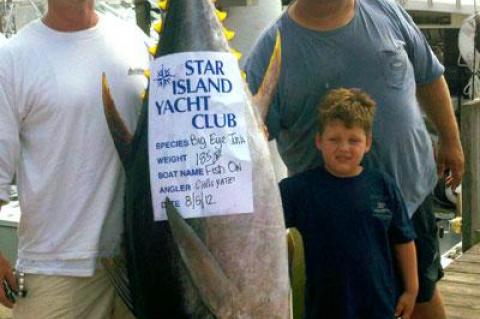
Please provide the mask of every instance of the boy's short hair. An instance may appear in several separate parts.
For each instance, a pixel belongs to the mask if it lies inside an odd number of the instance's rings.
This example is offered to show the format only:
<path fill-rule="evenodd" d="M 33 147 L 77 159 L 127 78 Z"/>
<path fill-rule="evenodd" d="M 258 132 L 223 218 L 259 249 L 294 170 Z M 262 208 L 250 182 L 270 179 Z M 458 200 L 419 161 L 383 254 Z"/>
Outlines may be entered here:
<path fill-rule="evenodd" d="M 323 133 L 326 125 L 336 120 L 340 121 L 348 128 L 355 126 L 361 127 L 367 134 L 370 134 L 372 130 L 373 121 L 376 104 L 370 96 L 359 89 L 352 88 L 352 89 L 340 88 L 329 91 L 318 107 L 318 122 L 319 134 Z"/>

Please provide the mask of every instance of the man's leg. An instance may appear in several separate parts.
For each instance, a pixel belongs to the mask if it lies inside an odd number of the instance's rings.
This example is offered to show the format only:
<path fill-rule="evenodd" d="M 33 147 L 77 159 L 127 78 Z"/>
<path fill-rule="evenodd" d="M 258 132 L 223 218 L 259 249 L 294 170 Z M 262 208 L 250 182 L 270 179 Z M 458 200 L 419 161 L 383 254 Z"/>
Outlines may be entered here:
<path fill-rule="evenodd" d="M 132 313 L 125 304 L 118 294 L 116 292 L 114 299 L 114 306 L 112 314 L 110 318 L 108 319 L 135 319 L 134 315 Z"/>
<path fill-rule="evenodd" d="M 427 302 L 421 303 L 417 303 L 415 306 L 414 311 L 410 319 L 445 319 L 446 317 L 445 309 L 441 297 L 440 292 L 435 288 L 434 294 L 431 300 Z"/>
<path fill-rule="evenodd" d="M 446 317 L 444 306 L 439 292 L 436 286 L 437 281 L 443 277 L 443 271 L 441 265 L 441 259 L 437 234 L 438 230 L 433 210 L 432 196 L 428 196 L 412 217 L 412 221 L 417 237 L 415 241 L 418 263 L 419 288 L 419 292 L 413 314 L 411 319 L 445 319 Z"/>
<path fill-rule="evenodd" d="M 16 302 L 13 309 L 13 318 L 18 319 L 58 319 L 71 317 L 71 286 L 70 281 L 66 279 L 70 277 L 40 275 L 27 273 L 24 278 L 25 282 L 25 287 L 27 291 L 26 296 L 17 298 Z"/>
<path fill-rule="evenodd" d="M 13 310 L 13 319 L 124 319 L 131 318 L 126 307 L 118 312 L 115 299 L 118 297 L 111 283 L 104 270 L 100 270 L 92 277 L 49 276 L 30 274 L 25 274 L 25 286 L 27 290 L 27 295 L 23 298 L 18 298 Z"/>

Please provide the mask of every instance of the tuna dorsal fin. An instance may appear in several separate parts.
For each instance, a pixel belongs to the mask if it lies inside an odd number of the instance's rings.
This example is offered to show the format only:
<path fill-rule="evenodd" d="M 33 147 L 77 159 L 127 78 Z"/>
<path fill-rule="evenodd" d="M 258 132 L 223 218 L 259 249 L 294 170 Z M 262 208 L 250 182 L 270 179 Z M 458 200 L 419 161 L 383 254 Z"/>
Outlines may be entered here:
<path fill-rule="evenodd" d="M 277 31 L 275 44 L 270 60 L 268 67 L 263 79 L 262 83 L 259 88 L 257 92 L 253 98 L 253 102 L 259 111 L 261 117 L 264 122 L 268 113 L 269 107 L 272 102 L 276 89 L 280 73 L 281 67 L 281 37 L 279 31 Z"/>
<path fill-rule="evenodd" d="M 109 129 L 113 138 L 117 151 L 122 162 L 125 168 L 127 165 L 128 161 L 131 151 L 131 143 L 133 138 L 132 135 L 125 124 L 118 111 L 113 100 L 105 73 L 102 73 L 102 98 L 104 107 L 104 111 Z"/>
<path fill-rule="evenodd" d="M 217 318 L 229 318 L 239 309 L 235 306 L 241 304 L 239 291 L 235 286 L 228 278 L 221 268 L 217 261 L 187 222 L 183 218 L 168 198 L 166 208 L 168 220 L 173 236 L 180 253 L 182 259 L 194 284 L 198 291 L 201 298 L 204 303 Z"/>

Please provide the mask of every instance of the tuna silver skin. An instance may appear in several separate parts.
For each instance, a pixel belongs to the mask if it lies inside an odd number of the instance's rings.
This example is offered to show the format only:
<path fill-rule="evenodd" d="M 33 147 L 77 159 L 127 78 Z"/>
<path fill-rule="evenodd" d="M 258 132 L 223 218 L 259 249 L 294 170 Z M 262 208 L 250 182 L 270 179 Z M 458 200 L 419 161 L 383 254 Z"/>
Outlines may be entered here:
<path fill-rule="evenodd" d="M 280 36 L 278 35 L 271 62 L 259 92 L 253 98 L 248 92 L 245 102 L 248 141 L 253 171 L 254 212 L 250 214 L 238 214 L 201 218 L 183 219 L 181 215 L 171 204 L 167 205 L 168 221 L 154 221 L 152 204 L 148 155 L 148 93 L 145 100 L 135 134 L 129 133 L 116 109 L 106 79 L 103 75 L 103 99 L 107 121 L 127 174 L 125 201 L 125 246 L 126 256 L 104 261 L 118 291 L 137 317 L 141 319 L 204 318 L 233 319 L 286 319 L 291 317 L 286 233 L 280 197 L 272 166 L 264 129 L 263 119 L 266 115 L 274 93 L 280 70 Z M 205 51 L 229 52 L 228 44 L 209 0 L 170 0 L 168 12 L 156 57 L 182 52 Z M 223 194 L 227 198 L 236 194 Z"/>

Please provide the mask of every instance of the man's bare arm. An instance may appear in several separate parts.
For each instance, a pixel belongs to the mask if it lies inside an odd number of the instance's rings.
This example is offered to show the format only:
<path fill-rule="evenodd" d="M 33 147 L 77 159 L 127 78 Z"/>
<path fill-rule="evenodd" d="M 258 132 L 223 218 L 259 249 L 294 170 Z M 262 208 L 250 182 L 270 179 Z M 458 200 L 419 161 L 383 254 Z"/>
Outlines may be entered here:
<path fill-rule="evenodd" d="M 429 84 L 417 86 L 417 97 L 421 106 L 439 134 L 439 142 L 437 156 L 437 168 L 439 176 L 443 176 L 447 171 L 446 184 L 455 189 L 461 182 L 464 172 L 464 157 L 458 127 L 451 103 L 449 91 L 447 84 L 443 76 Z"/>

